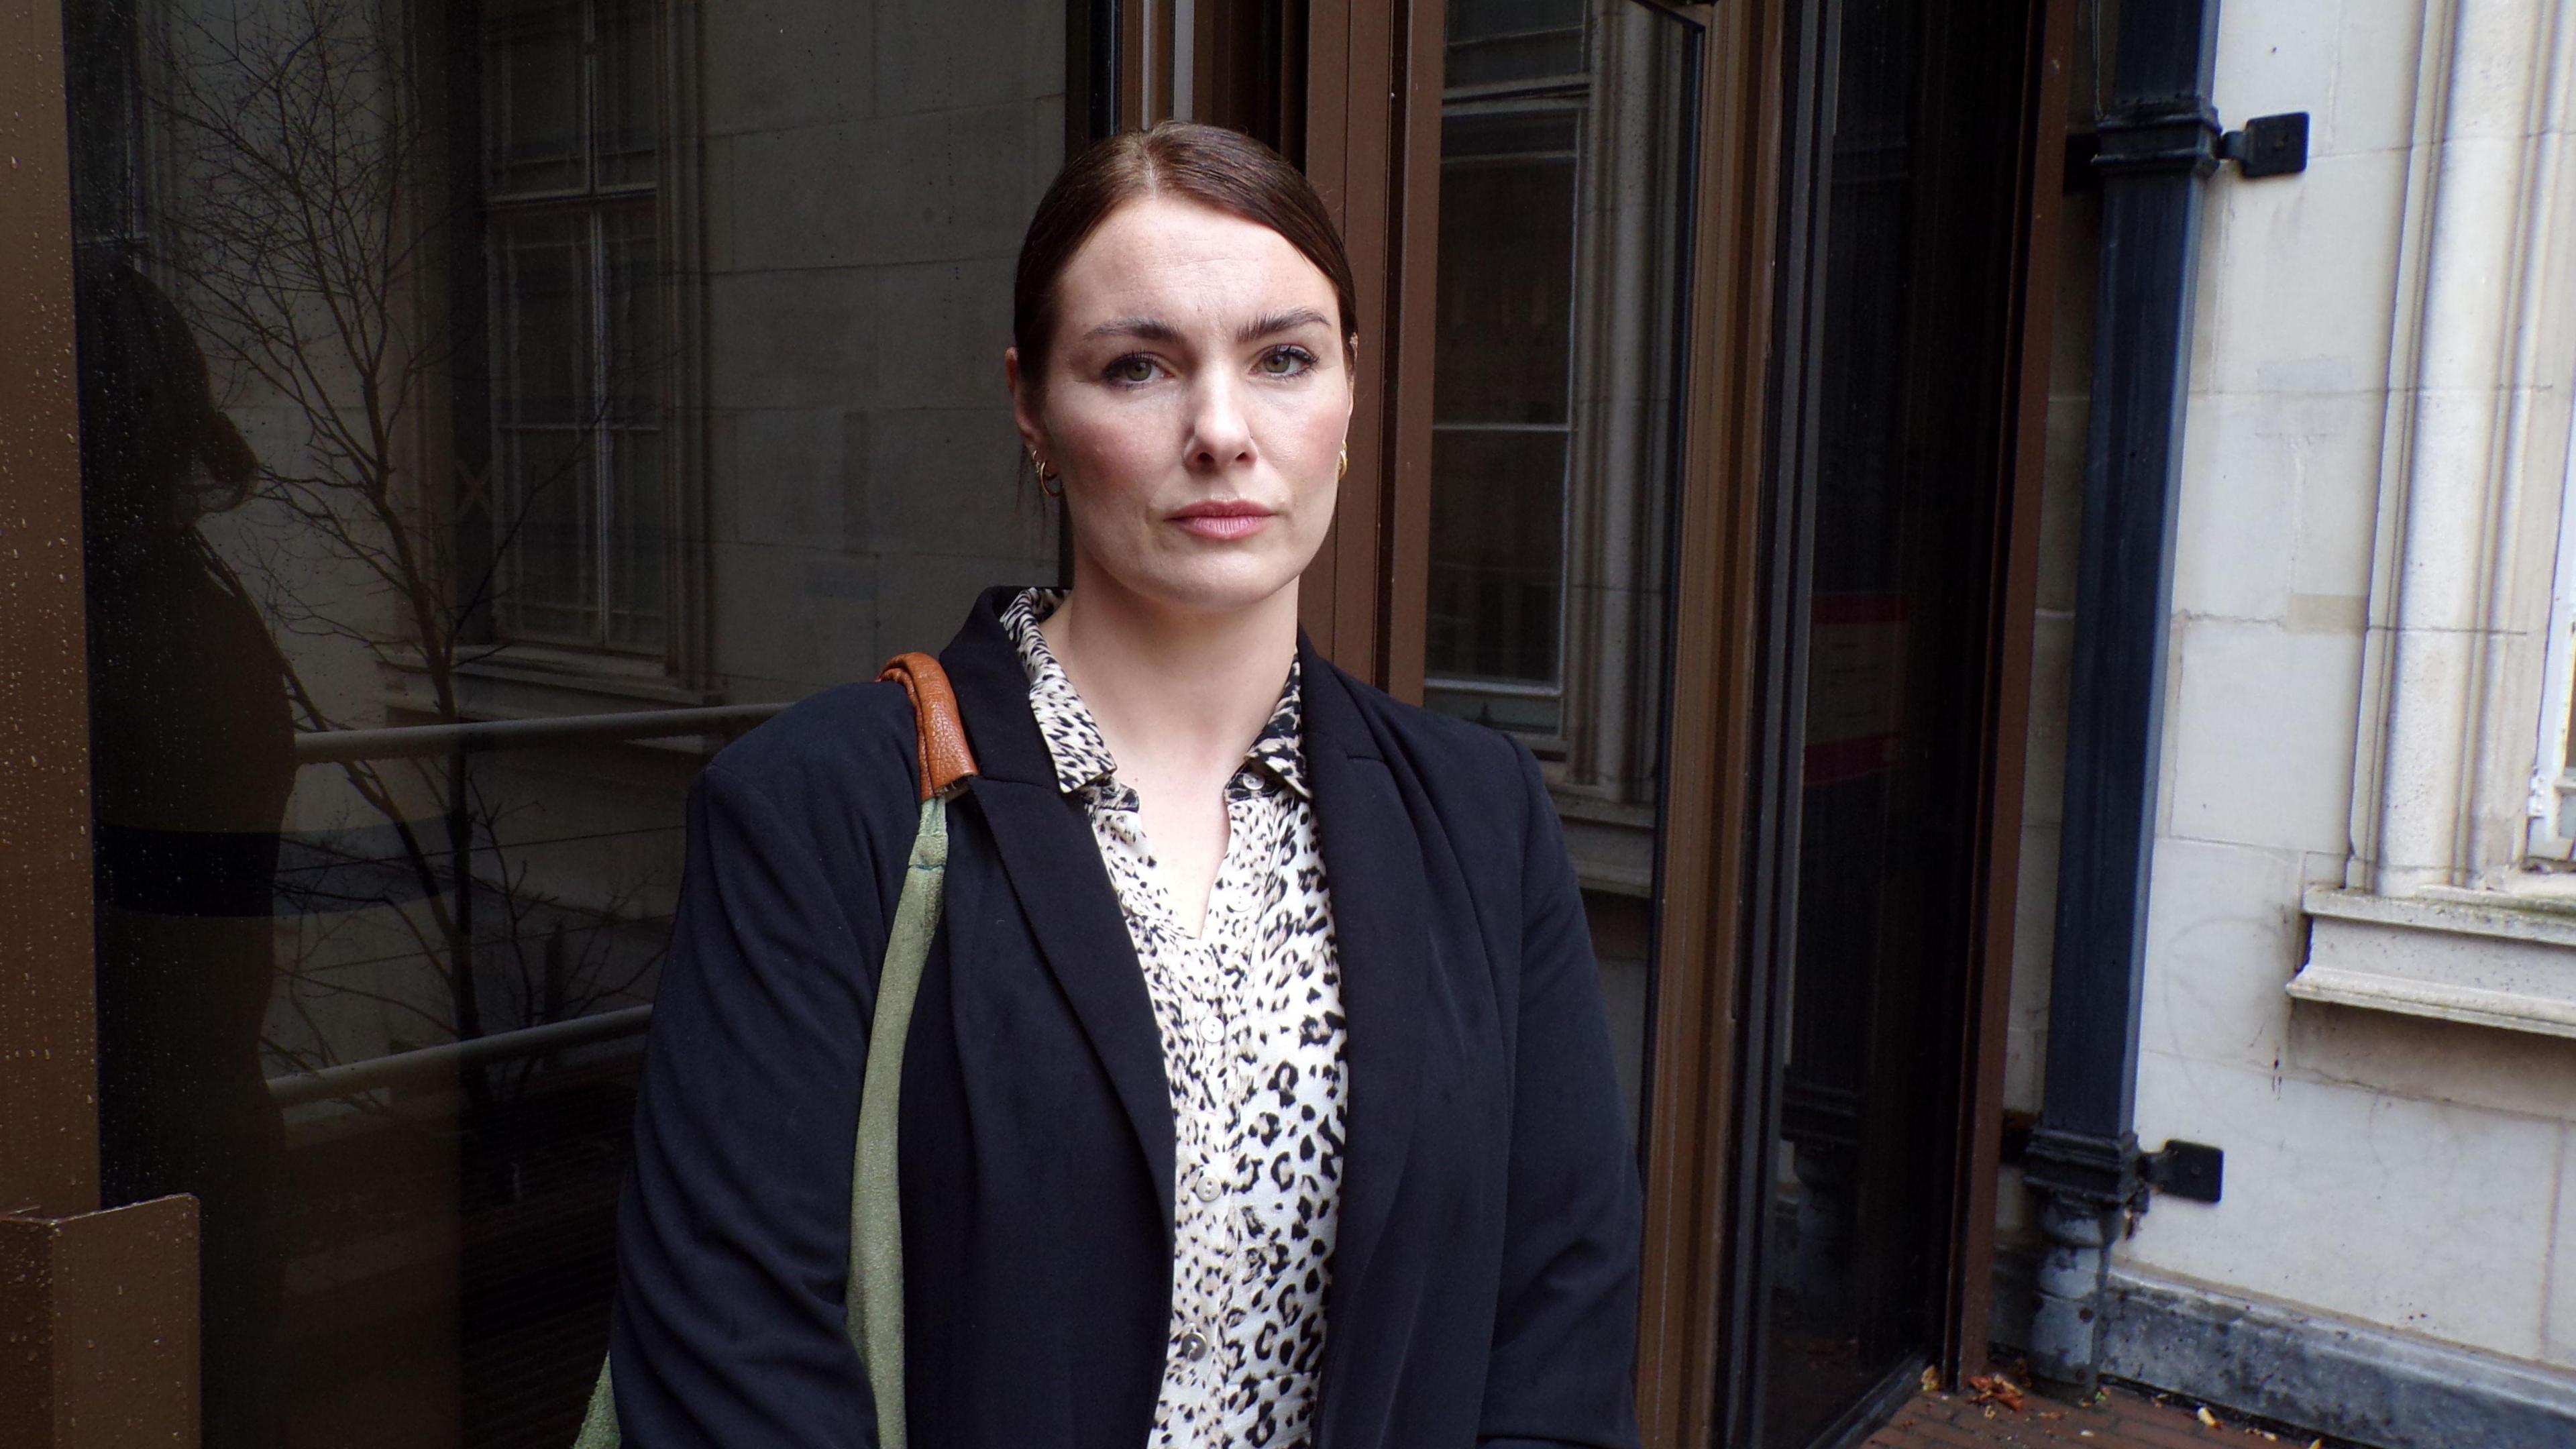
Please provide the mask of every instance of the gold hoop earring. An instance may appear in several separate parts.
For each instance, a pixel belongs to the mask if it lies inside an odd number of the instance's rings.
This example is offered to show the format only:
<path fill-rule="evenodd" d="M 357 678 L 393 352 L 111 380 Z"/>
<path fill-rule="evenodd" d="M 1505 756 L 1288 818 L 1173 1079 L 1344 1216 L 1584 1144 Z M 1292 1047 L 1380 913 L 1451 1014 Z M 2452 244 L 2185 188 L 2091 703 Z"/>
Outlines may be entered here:
<path fill-rule="evenodd" d="M 1051 498 L 1061 498 L 1064 491 L 1060 483 L 1054 487 L 1047 486 L 1051 482 L 1057 482 L 1061 477 L 1060 472 L 1050 472 L 1035 448 L 1030 448 L 1029 454 L 1032 470 L 1042 493 Z"/>
<path fill-rule="evenodd" d="M 1339 446 L 1337 450 L 1338 461 L 1337 472 L 1337 482 L 1345 479 L 1349 470 L 1350 461 L 1347 446 L 1346 438 Z"/>

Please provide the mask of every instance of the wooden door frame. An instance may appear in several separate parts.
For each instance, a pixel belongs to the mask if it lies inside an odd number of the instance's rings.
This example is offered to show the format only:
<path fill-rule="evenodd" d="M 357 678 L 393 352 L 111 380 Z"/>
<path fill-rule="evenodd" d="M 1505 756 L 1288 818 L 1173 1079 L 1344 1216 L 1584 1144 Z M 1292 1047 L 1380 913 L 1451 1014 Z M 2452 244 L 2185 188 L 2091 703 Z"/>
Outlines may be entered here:
<path fill-rule="evenodd" d="M 1748 1208 L 1730 1168 L 1746 1144 L 1737 1121 L 1744 969 L 1772 882 L 1753 849 L 1764 772 L 1755 752 L 1795 722 L 1762 714 L 1797 684 L 1777 650 L 1763 565 L 1777 519 L 1766 511 L 1774 356 L 1796 28 L 1823 0 L 1637 0 L 1692 22 L 1702 33 L 1682 499 L 1676 521 L 1675 635 L 1646 1131 L 1646 1229 L 1637 1377 L 1644 1443 L 1664 1449 L 1710 1444 L 1752 1276 L 1731 1258 L 1734 1220 Z M 1420 701 L 1427 599 L 1433 274 L 1436 266 L 1442 6 L 1425 0 L 1305 0 L 1304 117 L 1282 117 L 1286 148 L 1325 192 L 1351 250 L 1363 308 L 1363 357 L 1349 477 L 1333 535 L 1308 576 L 1304 621 L 1328 653 L 1402 698 Z M 2003 458 L 1972 894 L 1976 937 L 1958 1013 L 1955 1152 L 1946 1194 L 1939 1369 L 1949 1383 L 1986 1366 L 2003 1069 L 2032 658 L 2032 615 L 2072 0 L 2030 0 L 2018 153 L 2010 384 L 1995 405 Z"/>
<path fill-rule="evenodd" d="M 1790 0 L 1689 4 L 1636 0 L 1685 20 L 1700 32 L 1683 460 L 1673 582 L 1677 651 L 1668 709 L 1661 902 L 1646 1103 L 1646 1222 L 1637 1383 L 1645 1444 L 1665 1449 L 1706 1444 L 1717 1401 L 1740 928 L 1760 613 L 1757 594 L 1783 69 L 1782 24 Z M 1352 456 L 1333 535 L 1307 575 L 1303 612 L 1308 631 L 1343 664 L 1409 700 L 1421 699 L 1427 603 L 1432 358 L 1444 7 L 1436 0 L 1308 0 L 1304 125 L 1290 127 L 1291 149 L 1335 210 L 1359 280 L 1364 348 Z"/>
<path fill-rule="evenodd" d="M 2063 208 L 2070 77 L 2077 0 L 2028 0 L 2016 178 L 2012 311 L 2006 319 L 2008 387 L 1992 423 L 2001 440 L 2003 507 L 1997 510 L 1989 642 L 1974 883 L 1976 951 L 1962 1007 L 1961 1080 L 1951 1129 L 1961 1159 L 1947 1205 L 1949 1256 L 1944 1286 L 1942 1368 L 1952 1385 L 1988 1367 L 2005 1070 L 2033 675 L 2042 489 Z"/>
<path fill-rule="evenodd" d="M 198 1316 L 195 1202 L 182 1196 L 100 1212 L 86 643 L 64 48 L 59 0 L 0 0 L 0 136 L 0 254 L 14 259 L 0 296 L 0 436 L 0 739 L 0 940 L 0 1274 L 0 1442 L 40 1449 L 88 1449 L 113 1443 L 196 1444 Z"/>

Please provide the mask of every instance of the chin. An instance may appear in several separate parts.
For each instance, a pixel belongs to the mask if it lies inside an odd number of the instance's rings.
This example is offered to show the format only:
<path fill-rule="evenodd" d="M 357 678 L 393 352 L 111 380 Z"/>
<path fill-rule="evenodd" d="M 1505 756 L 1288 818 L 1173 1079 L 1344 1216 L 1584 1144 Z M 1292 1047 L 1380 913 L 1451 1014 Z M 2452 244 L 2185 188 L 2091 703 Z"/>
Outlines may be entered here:
<path fill-rule="evenodd" d="M 1179 612 L 1213 614 L 1230 613 L 1252 608 L 1274 598 L 1281 590 L 1293 588 L 1302 571 L 1277 560 L 1235 559 L 1197 559 L 1181 566 L 1124 574 L 1120 580 L 1131 592 Z"/>

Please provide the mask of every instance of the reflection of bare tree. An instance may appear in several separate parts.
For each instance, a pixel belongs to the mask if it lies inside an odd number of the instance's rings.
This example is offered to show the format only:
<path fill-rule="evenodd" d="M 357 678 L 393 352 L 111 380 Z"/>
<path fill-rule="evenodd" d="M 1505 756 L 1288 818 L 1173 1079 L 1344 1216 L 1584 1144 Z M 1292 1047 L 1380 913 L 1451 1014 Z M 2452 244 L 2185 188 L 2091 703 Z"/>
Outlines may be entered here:
<path fill-rule="evenodd" d="M 498 518 L 480 466 L 430 462 L 445 453 L 432 417 L 480 334 L 441 300 L 457 208 L 449 201 L 448 131 L 415 78 L 403 5 L 370 0 L 272 0 L 217 21 L 180 20 L 154 72 L 154 105 L 179 183 L 165 217 L 166 265 L 220 375 L 303 435 L 265 449 L 259 495 L 283 526 L 253 537 L 247 577 L 282 633 L 336 642 L 413 684 L 420 714 L 435 723 L 464 720 L 463 669 L 501 647 L 480 637 L 514 533 L 547 488 L 574 487 L 580 456 L 514 490 L 515 512 Z M 442 972 L 441 999 L 426 1007 L 353 980 L 291 974 L 287 999 L 301 1013 L 335 997 L 359 997 L 417 1018 L 425 1036 L 471 1038 L 506 1020 L 558 1020 L 634 983 L 605 980 L 606 932 L 587 931 L 579 948 L 534 923 L 564 913 L 502 849 L 504 815 L 458 755 L 340 763 L 349 788 L 389 829 L 403 881 L 375 903 Z M 291 666 L 286 682 L 301 731 L 329 731 L 355 723 Z M 516 1003 L 488 1003 L 477 970 L 477 938 L 505 943 L 481 958 L 515 976 Z M 501 915 L 477 931 L 477 899 Z"/>

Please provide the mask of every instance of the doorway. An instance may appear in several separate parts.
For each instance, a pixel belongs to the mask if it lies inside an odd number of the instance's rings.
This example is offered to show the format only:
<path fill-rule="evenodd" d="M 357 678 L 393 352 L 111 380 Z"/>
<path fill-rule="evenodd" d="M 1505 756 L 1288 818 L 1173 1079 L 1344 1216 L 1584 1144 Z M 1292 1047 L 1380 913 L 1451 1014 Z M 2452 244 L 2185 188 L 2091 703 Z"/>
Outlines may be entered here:
<path fill-rule="evenodd" d="M 2022 262 L 2036 8 L 2019 2 L 1948 8 L 1923 0 L 1827 0 L 1804 11 L 1794 59 L 1774 390 L 1766 633 L 1780 709 L 1765 757 L 1775 807 L 1757 823 L 1754 868 L 1766 922 L 1744 960 L 1742 1073 L 1733 1240 L 1745 1291 L 1737 1300 L 1723 1443 L 1777 1449 L 1843 1444 L 1863 1433 L 1932 1366 L 1983 1358 L 1983 1343 L 1963 1340 L 1958 1304 L 1985 1291 L 1973 1239 L 1991 1229 L 1991 1199 L 1955 1189 L 1982 1169 L 1993 912 L 2010 920 L 2010 859 L 1992 848 L 1999 773 L 2019 774 L 2019 739 L 2010 620 L 2027 519 L 2015 506 L 2027 274 Z"/>

